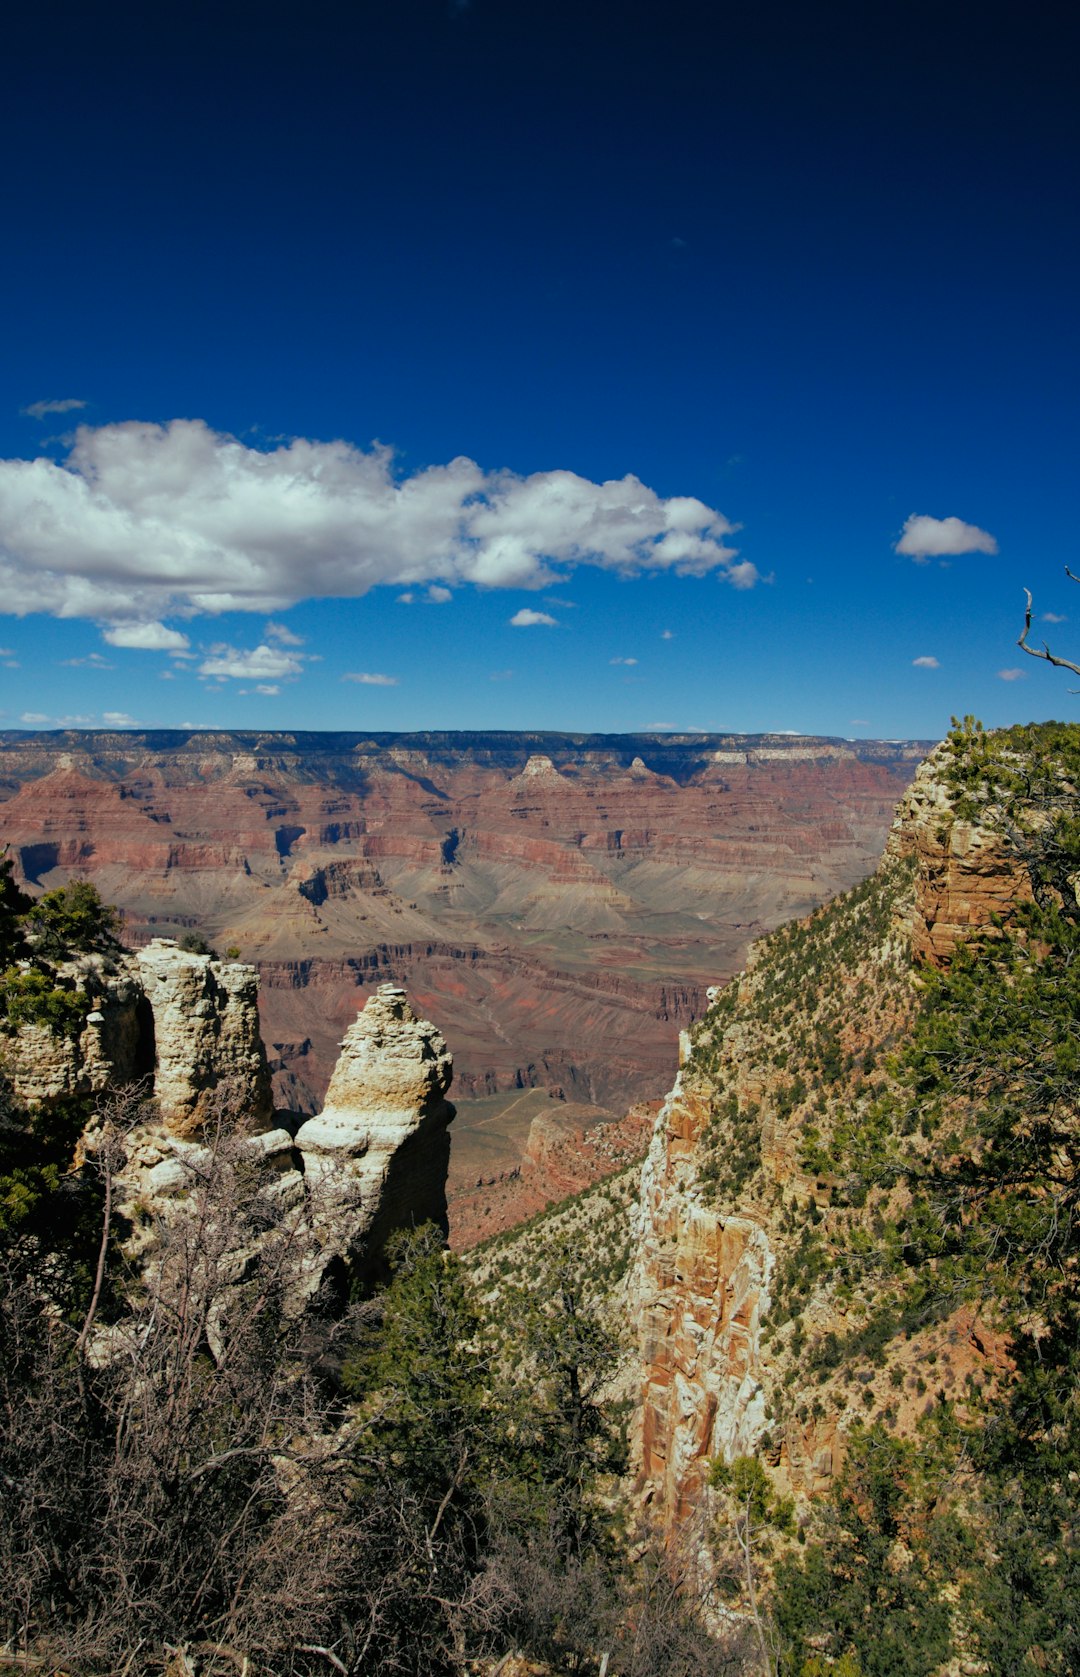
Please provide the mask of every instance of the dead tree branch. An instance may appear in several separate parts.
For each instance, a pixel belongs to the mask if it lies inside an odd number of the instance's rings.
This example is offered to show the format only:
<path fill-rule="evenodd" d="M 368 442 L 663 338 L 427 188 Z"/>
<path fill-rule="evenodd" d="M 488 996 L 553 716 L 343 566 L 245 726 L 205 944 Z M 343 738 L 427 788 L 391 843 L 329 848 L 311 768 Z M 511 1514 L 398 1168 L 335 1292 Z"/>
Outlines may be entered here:
<path fill-rule="evenodd" d="M 1045 641 L 1041 650 L 1028 644 L 1028 637 L 1031 629 L 1033 609 L 1032 593 L 1025 587 L 1026 604 L 1024 628 L 1017 644 L 1028 655 L 1048 662 L 1055 667 L 1064 667 L 1080 676 L 1080 664 L 1052 653 Z M 1078 577 L 1066 566 L 1065 571 L 1070 580 L 1080 581 Z"/>

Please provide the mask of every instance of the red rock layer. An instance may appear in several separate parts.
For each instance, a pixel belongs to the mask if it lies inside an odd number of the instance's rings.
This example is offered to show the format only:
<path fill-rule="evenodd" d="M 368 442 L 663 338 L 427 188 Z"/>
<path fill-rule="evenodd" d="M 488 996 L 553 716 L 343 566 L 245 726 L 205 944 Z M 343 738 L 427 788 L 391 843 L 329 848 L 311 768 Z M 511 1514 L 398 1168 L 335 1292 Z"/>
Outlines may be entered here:
<path fill-rule="evenodd" d="M 275 1059 L 278 1099 L 311 1111 L 322 1095 L 344 1029 L 369 983 L 401 980 L 454 1046 L 458 1092 L 479 1093 L 537 1084 L 610 1107 L 659 1092 L 671 1081 L 674 1025 L 701 1011 L 701 986 L 737 971 L 749 939 L 860 878 L 872 867 L 921 746 L 763 737 L 467 735 L 0 735 L 0 833 L 30 884 L 50 888 L 76 873 L 122 907 L 134 942 L 198 927 L 222 952 L 232 946 L 261 969 L 264 1033 Z"/>

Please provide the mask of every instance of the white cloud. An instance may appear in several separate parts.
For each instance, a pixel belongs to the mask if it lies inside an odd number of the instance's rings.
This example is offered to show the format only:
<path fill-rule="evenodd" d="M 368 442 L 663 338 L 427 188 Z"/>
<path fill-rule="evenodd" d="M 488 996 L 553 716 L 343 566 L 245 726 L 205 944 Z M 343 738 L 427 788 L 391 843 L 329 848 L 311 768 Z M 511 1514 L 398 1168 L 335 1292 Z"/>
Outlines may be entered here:
<path fill-rule="evenodd" d="M 188 637 L 181 632 L 165 627 L 161 622 L 151 621 L 142 623 L 115 624 L 103 631 L 103 638 L 109 644 L 119 648 L 175 652 L 188 650 L 190 643 Z"/>
<path fill-rule="evenodd" d="M 927 515 L 912 515 L 907 518 L 900 539 L 894 546 L 897 553 L 910 556 L 921 562 L 931 557 L 952 556 L 974 552 L 995 554 L 999 551 L 996 539 L 987 532 L 954 516 L 940 519 Z"/>
<path fill-rule="evenodd" d="M 635 657 L 621 657 L 617 656 L 610 659 L 609 663 L 614 666 L 622 665 L 623 666 L 636 666 L 639 660 Z"/>
<path fill-rule="evenodd" d="M 275 622 L 267 622 L 264 629 L 265 638 L 278 644 L 296 647 L 304 645 L 304 638 L 295 633 L 285 625 Z"/>
<path fill-rule="evenodd" d="M 344 681 L 367 685 L 388 687 L 399 685 L 399 678 L 381 673 L 364 673 L 347 673 L 340 678 Z"/>
<path fill-rule="evenodd" d="M 415 599 L 415 594 L 409 590 L 397 596 L 396 603 L 410 605 L 414 603 Z"/>
<path fill-rule="evenodd" d="M 12 614 L 43 611 L 62 617 L 94 617 L 117 624 L 237 610 L 273 613 L 305 597 L 359 597 L 378 585 L 541 588 L 574 565 L 591 565 L 626 576 L 661 571 L 682 575 L 721 574 L 739 587 L 750 586 L 757 574 L 726 541 L 736 528 L 718 512 L 692 497 L 662 498 L 633 476 L 598 484 L 565 469 L 520 476 L 508 471 L 486 472 L 464 457 L 401 477 L 389 450 L 298 439 L 262 453 L 193 419 L 159 425 L 130 422 L 79 429 L 65 459 L 0 460 L 0 598 Z"/>
<path fill-rule="evenodd" d="M 1059 624 L 1069 621 L 1065 615 L 1049 612 L 1044 612 L 1041 616 L 1040 621 L 1052 624 Z"/>
<path fill-rule="evenodd" d="M 548 614 L 528 608 L 522 608 L 508 621 L 510 626 L 524 627 L 529 626 L 557 626 L 557 620 Z"/>
<path fill-rule="evenodd" d="M 245 650 L 221 644 L 210 647 L 210 653 L 199 666 L 199 674 L 208 677 L 248 680 L 269 679 L 298 676 L 302 669 L 301 656 L 263 643 L 252 650 Z"/>
<path fill-rule="evenodd" d="M 939 661 L 936 657 L 928 655 L 916 657 L 912 662 L 914 668 L 937 669 L 940 667 Z"/>
<path fill-rule="evenodd" d="M 737 589 L 741 591 L 752 589 L 760 579 L 760 574 L 754 564 L 749 561 L 744 561 L 729 566 L 726 573 L 726 579 Z"/>
<path fill-rule="evenodd" d="M 62 667 L 89 667 L 104 670 L 111 670 L 115 668 L 114 664 L 104 658 L 101 654 L 95 652 L 82 657 L 75 657 L 59 661 Z"/>
<path fill-rule="evenodd" d="M 116 727 L 136 727 L 140 724 L 127 713 L 120 711 L 104 711 L 103 720 L 105 724 Z"/>
<path fill-rule="evenodd" d="M 21 410 L 24 415 L 38 419 L 42 419 L 50 415 L 62 414 L 85 408 L 87 404 L 83 400 L 71 398 L 39 401 L 31 404 Z"/>
<path fill-rule="evenodd" d="M 20 720 L 25 723 L 32 724 L 42 724 L 47 723 L 50 719 L 46 714 L 28 711 L 21 714 Z"/>
<path fill-rule="evenodd" d="M 430 603 L 446 603 L 453 599 L 452 590 L 440 585 L 433 584 L 428 587 L 426 597 Z"/>
<path fill-rule="evenodd" d="M 259 683 L 256 687 L 256 692 L 262 695 L 269 696 L 278 696 L 281 690 L 279 685 L 275 684 Z"/>
<path fill-rule="evenodd" d="M 665 640 L 675 639 L 674 632 L 669 629 L 666 629 L 661 632 L 661 638 Z"/>
<path fill-rule="evenodd" d="M 1026 679 L 1026 672 L 1019 668 L 1007 668 L 997 671 L 998 679 L 1007 682 L 1011 682 Z"/>

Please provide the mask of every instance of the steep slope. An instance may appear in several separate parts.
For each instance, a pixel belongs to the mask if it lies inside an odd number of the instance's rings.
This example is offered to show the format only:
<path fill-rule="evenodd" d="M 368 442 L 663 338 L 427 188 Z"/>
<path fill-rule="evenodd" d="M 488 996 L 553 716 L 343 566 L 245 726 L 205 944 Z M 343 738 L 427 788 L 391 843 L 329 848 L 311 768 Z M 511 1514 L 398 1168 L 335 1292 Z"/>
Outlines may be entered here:
<path fill-rule="evenodd" d="M 705 1516 L 708 1461 L 757 1454 L 802 1504 L 834 1484 L 854 1435 L 874 1421 L 896 1438 L 913 1436 L 929 1411 L 965 1415 L 1007 1383 L 1023 1332 L 1024 1312 L 1011 1312 L 996 1217 L 1016 1244 L 1063 1192 L 1062 1216 L 1076 1194 L 1075 1091 L 1026 1094 L 1057 1112 L 1052 1144 L 1014 1095 L 1042 1054 L 1040 1012 L 1064 1021 L 1045 1052 L 1066 1077 L 1075 1018 L 1067 954 L 1076 913 L 1077 730 L 1020 730 L 990 739 L 971 729 L 953 734 L 923 765 L 900 807 L 885 859 L 871 880 L 756 946 L 744 974 L 713 996 L 707 1015 L 684 1037 L 681 1072 L 658 1120 L 643 1177 L 634 1278 L 642 1370 L 639 1458 L 644 1481 L 668 1527 Z M 1040 988 L 1023 1047 L 1011 1041 L 1008 1010 L 1025 986 Z M 963 1047 L 967 1016 L 979 1017 L 980 992 L 1000 970 L 985 1041 Z M 1017 1144 L 1028 1151 L 1015 1180 L 980 1187 L 992 1161 L 1015 1158 Z M 982 1126 L 992 1098 L 1006 1114 L 992 1138 Z M 998 1049 L 995 1028 L 1010 1057 L 991 1073 Z"/>
<path fill-rule="evenodd" d="M 260 970 L 263 1033 L 271 1049 L 278 1103 L 310 1113 L 322 1099 L 340 1040 L 364 991 L 384 981 L 403 983 L 455 1046 L 458 1092 L 476 1097 L 536 1086 L 613 1111 L 662 1092 L 670 1080 L 672 1029 L 702 1012 L 705 983 L 738 970 L 748 939 L 864 877 L 878 856 L 895 801 L 923 750 L 918 744 L 749 736 L 664 737 L 525 734 L 70 734 L 0 734 L 0 835 L 32 888 L 86 876 L 125 911 L 129 938 L 137 942 L 198 927 L 222 950 L 234 947 Z"/>

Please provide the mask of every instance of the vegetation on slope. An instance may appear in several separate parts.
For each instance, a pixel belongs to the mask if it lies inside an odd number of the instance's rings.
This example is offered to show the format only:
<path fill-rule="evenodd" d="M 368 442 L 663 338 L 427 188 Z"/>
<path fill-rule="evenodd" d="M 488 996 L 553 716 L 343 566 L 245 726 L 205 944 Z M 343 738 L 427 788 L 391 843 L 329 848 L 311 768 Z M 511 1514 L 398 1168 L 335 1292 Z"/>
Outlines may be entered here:
<path fill-rule="evenodd" d="M 988 735 L 969 720 L 951 733 L 945 767 L 953 814 L 997 833 L 1030 879 L 1034 898 L 955 953 L 946 970 L 913 972 L 889 927 L 891 909 L 908 885 L 896 866 L 765 944 L 748 976 L 727 991 L 697 1034 L 692 1068 L 711 1087 L 714 1116 L 699 1147 L 702 1191 L 720 1206 L 757 1206 L 782 1233 L 767 1351 L 776 1379 L 774 1425 L 840 1416 L 847 1435 L 845 1468 L 802 1539 L 776 1567 L 774 1603 L 784 1672 L 923 1677 L 960 1658 L 986 1674 L 1080 1670 L 1080 1548 L 1075 1513 L 1080 1464 L 1080 909 L 1080 728 L 1052 724 Z M 998 1354 L 965 1359 L 964 1343 L 973 1332 Z"/>

